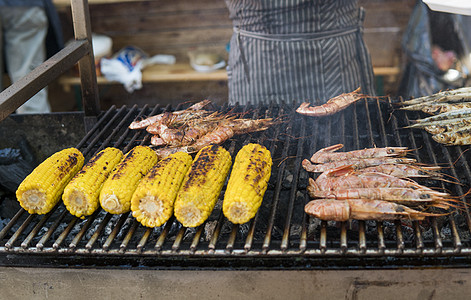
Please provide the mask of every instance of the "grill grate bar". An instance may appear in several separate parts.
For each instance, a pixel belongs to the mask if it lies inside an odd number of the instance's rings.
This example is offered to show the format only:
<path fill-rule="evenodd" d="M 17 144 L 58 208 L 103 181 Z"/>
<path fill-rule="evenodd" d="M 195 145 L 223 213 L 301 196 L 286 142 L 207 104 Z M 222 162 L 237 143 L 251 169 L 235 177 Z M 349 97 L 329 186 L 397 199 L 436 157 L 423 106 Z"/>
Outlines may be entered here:
<path fill-rule="evenodd" d="M 78 219 L 77 217 L 73 218 L 72 219 L 66 228 L 59 236 L 56 240 L 53 245 L 53 248 L 57 250 L 59 248 L 75 225 Z"/>
<path fill-rule="evenodd" d="M 96 211 L 91 217 L 87 219 L 84 225 L 80 230 L 75 236 L 72 241 L 69 245 L 69 249 L 71 250 L 75 249 L 78 244 L 82 238 L 88 230 L 91 225 L 95 220 L 97 215 L 98 215 L 98 211 Z M 75 217 L 76 220 L 80 219 L 76 217 Z"/>
<path fill-rule="evenodd" d="M 296 155 L 296 158 L 294 163 L 293 178 L 291 185 L 291 191 L 289 197 L 289 201 L 284 228 L 281 244 L 281 250 L 285 252 L 288 248 L 292 217 L 294 207 L 294 203 L 296 200 L 298 188 L 298 182 L 301 166 L 301 162 L 303 158 L 303 154 L 304 138 L 298 140 Z M 306 125 L 305 118 L 302 118 L 299 133 L 301 137 L 305 137 L 306 133 Z"/>
<path fill-rule="evenodd" d="M 212 236 L 211 237 L 209 245 L 208 244 L 209 253 L 213 253 L 216 248 L 216 246 L 219 236 L 221 232 L 222 227 L 224 223 L 224 216 L 221 209 L 220 209 L 218 218 L 216 224 L 217 224 Z"/>
<path fill-rule="evenodd" d="M 120 229 L 126 220 L 127 220 L 130 213 L 126 213 L 121 215 L 116 225 L 106 240 L 102 247 L 105 251 L 108 250 L 111 244 L 114 240 L 116 236 L 117 235 L 118 235 Z"/>
<path fill-rule="evenodd" d="M 110 121 L 107 122 L 104 126 L 93 139 L 89 142 L 88 147 L 81 151 L 86 157 L 88 154 L 95 145 L 101 140 L 103 140 L 104 135 L 105 137 L 105 132 L 108 132 L 110 128 L 112 128 L 114 121 L 120 118 L 124 119 L 120 116 L 126 112 L 126 107 L 124 106 L 116 112 L 112 117 Z M 116 127 L 110 135 L 111 138 L 116 132 Z"/>
<path fill-rule="evenodd" d="M 29 215 L 22 225 L 19 228 L 12 236 L 5 245 L 6 248 L 8 249 L 13 247 L 13 245 L 15 242 L 26 229 L 31 222 L 36 216 L 34 215 Z"/>
<path fill-rule="evenodd" d="M 310 219 L 308 215 L 305 213 L 303 213 L 302 224 L 302 228 L 300 236 L 300 240 L 299 249 L 302 254 L 306 249 L 307 247 L 308 231 L 308 223 Z M 309 196 L 306 193 L 304 196 L 304 203 L 303 208 L 310 200 Z"/>
<path fill-rule="evenodd" d="M 191 245 L 190 246 L 190 251 L 193 255 L 197 250 L 198 244 L 200 240 L 200 238 L 203 232 L 203 227 L 201 226 L 197 228 L 194 239 L 193 240 Z"/>
<path fill-rule="evenodd" d="M 232 229 L 228 239 L 228 241 L 226 245 L 226 249 L 229 253 L 234 249 L 234 245 L 236 240 L 237 233 L 239 229 L 239 224 L 233 224 L 232 227 Z"/>
<path fill-rule="evenodd" d="M 344 253 L 346 252 L 348 248 L 347 241 L 347 222 L 341 222 L 340 229 L 341 227 L 340 236 L 340 249 L 342 253 Z"/>
<path fill-rule="evenodd" d="M 384 226 L 383 222 L 377 222 L 377 227 L 378 241 L 378 245 L 379 253 L 384 253 L 384 252 L 386 248 L 384 233 Z"/>
<path fill-rule="evenodd" d="M 45 244 L 61 223 L 64 218 L 68 213 L 68 211 L 67 210 L 63 210 L 59 217 L 56 220 L 53 224 L 39 241 L 36 245 L 36 247 L 40 250 L 42 250 Z"/>
<path fill-rule="evenodd" d="M 150 228 L 146 228 L 146 230 L 140 240 L 138 244 L 137 243 L 137 248 L 138 252 L 141 252 L 145 246 L 146 243 L 152 231 L 152 229 Z"/>
<path fill-rule="evenodd" d="M 164 243 L 165 239 L 168 234 L 173 223 L 175 219 L 175 218 L 173 215 L 166 223 L 156 243 L 154 248 L 158 251 L 160 251 Z"/>
<path fill-rule="evenodd" d="M 266 232 L 262 247 L 263 253 L 268 251 L 271 240 L 277 208 L 280 197 L 279 197 L 281 189 L 282 183 L 281 181 L 283 173 L 285 169 L 286 164 L 284 162 L 280 162 L 280 165 L 278 169 L 277 176 L 276 175 L 277 181 L 275 187 L 275 194 L 272 201 L 271 206 L 271 210 Z M 286 158 L 288 155 L 289 141 L 285 141 L 281 157 Z M 287 126 L 287 130 L 286 135 L 289 136 L 291 135 L 292 125 L 293 119 L 293 115 L 291 115 L 289 125 Z M 271 148 L 269 152 L 274 153 L 275 145 L 274 141 Z M 275 137 L 279 136 L 279 131 L 275 136 Z"/>
<path fill-rule="evenodd" d="M 180 227 L 180 228 L 177 235 L 176 236 L 175 240 L 172 246 L 172 251 L 175 252 L 179 249 L 181 244 L 184 237 L 184 235 L 187 230 L 185 227 Z M 190 230 L 189 228 L 188 230 Z"/>
<path fill-rule="evenodd" d="M 396 231 L 397 241 L 397 250 L 401 253 L 404 251 L 405 245 L 402 228 L 401 223 L 401 221 L 397 220 L 394 221 Z"/>
<path fill-rule="evenodd" d="M 100 223 L 98 227 L 88 241 L 85 246 L 85 248 L 90 250 L 93 246 L 101 233 L 106 226 L 110 221 L 113 216 L 112 214 L 107 213 L 105 216 L 105 217 Z M 79 242 L 78 240 L 77 243 Z"/>
<path fill-rule="evenodd" d="M 412 225 L 415 232 L 416 248 L 419 253 L 423 250 L 423 245 L 424 245 L 420 227 L 417 221 L 412 221 Z M 397 146 L 401 147 L 405 146 L 404 145 L 401 140 L 401 138 L 399 134 L 399 130 L 397 118 L 393 115 L 391 115 L 391 121 L 394 133 L 395 140 L 397 141 Z M 410 137 L 413 144 L 412 148 L 416 154 L 417 159 L 419 159 L 418 149 L 414 138 L 412 134 Z M 391 106 L 391 100 L 389 97 L 389 103 Z"/>
<path fill-rule="evenodd" d="M 123 240 L 120 245 L 120 252 L 125 252 L 126 249 L 133 235 L 139 224 L 137 220 L 134 219 L 132 224 L 128 232 L 125 236 Z"/>
<path fill-rule="evenodd" d="M 112 131 L 97 150 L 96 152 L 98 152 L 102 150 L 107 146 L 109 145 L 113 137 L 117 135 L 123 126 L 126 126 L 127 121 L 132 114 L 137 110 L 137 105 L 134 105 L 125 116 L 124 118 L 121 118 L 121 122 L 116 126 L 114 128 Z M 115 122 L 116 118 L 112 118 L 107 124 L 108 128 L 112 126 Z M 119 147 L 121 144 L 121 140 L 119 140 L 115 145 L 115 147 Z M 91 146 L 96 144 L 96 142 L 93 142 L 89 145 Z M 121 115 L 119 112 L 116 116 Z M 106 133 L 106 130 L 101 131 Z"/>
<path fill-rule="evenodd" d="M 22 249 L 23 248 L 27 248 L 31 241 L 36 235 L 38 233 L 45 223 L 50 217 L 53 214 L 54 210 L 51 210 L 50 212 L 41 217 L 40 221 L 35 225 L 33 229 L 23 241 L 21 244 Z"/>
<path fill-rule="evenodd" d="M 102 127 L 102 124 L 108 120 L 108 118 L 111 114 L 115 112 L 117 106 L 113 105 L 104 113 L 104 115 L 98 118 L 99 121 L 87 132 L 85 136 L 79 143 L 76 147 L 79 149 L 83 148 L 87 140 L 92 137 L 93 134 Z"/>

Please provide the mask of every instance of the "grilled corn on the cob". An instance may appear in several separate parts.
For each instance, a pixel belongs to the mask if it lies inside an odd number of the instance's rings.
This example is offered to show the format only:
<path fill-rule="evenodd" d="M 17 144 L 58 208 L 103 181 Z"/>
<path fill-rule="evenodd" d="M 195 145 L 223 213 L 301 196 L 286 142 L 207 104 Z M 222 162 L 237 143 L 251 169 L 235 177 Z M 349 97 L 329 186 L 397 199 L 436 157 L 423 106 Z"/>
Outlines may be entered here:
<path fill-rule="evenodd" d="M 225 193 L 223 204 L 223 214 L 233 223 L 238 224 L 242 224 L 247 222 L 254 217 L 262 202 L 265 191 L 266 191 L 271 172 L 272 161 L 270 153 L 264 146 L 257 144 L 248 144 L 239 151 L 235 159 L 234 164 Z"/>
<path fill-rule="evenodd" d="M 108 147 L 95 154 L 80 171 L 76 174 L 65 188 L 62 198 L 67 210 L 73 215 L 80 217 L 89 216 L 99 207 L 99 195 L 104 182 L 108 177 L 115 166 L 121 161 L 123 154 L 118 148 Z"/>
<path fill-rule="evenodd" d="M 31 214 L 46 214 L 60 201 L 60 197 L 65 187 L 74 175 L 79 171 L 83 164 L 84 158 L 81 152 L 75 148 L 67 148 L 53 154 L 36 167 L 23 181 L 19 186 L 16 192 L 16 196 L 21 206 Z"/>
<path fill-rule="evenodd" d="M 178 221 L 185 227 L 195 227 L 201 225 L 210 215 L 218 199 L 231 165 L 231 157 L 228 151 L 217 145 L 211 145 L 203 148 L 198 152 L 183 182 L 175 202 L 175 215 Z"/>
<path fill-rule="evenodd" d="M 99 197 L 100 203 L 103 209 L 108 212 L 114 214 L 119 214 L 127 212 L 130 210 L 131 202 L 131 197 L 140 181 L 157 161 L 157 156 L 154 150 L 146 146 L 136 146 L 127 153 L 122 160 L 115 168 L 104 183 Z"/>
<path fill-rule="evenodd" d="M 159 161 L 148 173 L 141 181 L 133 195 L 131 201 L 131 209 L 134 217 L 143 225 L 149 227 L 155 227 L 160 226 L 166 222 L 172 216 L 175 199 L 182 183 L 183 179 L 189 168 L 192 162 L 192 158 L 189 154 L 182 152 L 178 152 Z"/>

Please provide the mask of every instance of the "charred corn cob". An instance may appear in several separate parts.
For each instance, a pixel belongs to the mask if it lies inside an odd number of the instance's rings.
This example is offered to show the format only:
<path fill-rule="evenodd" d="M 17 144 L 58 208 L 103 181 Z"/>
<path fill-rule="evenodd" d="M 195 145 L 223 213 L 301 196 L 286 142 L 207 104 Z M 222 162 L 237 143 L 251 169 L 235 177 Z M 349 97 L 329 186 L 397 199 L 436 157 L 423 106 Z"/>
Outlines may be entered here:
<path fill-rule="evenodd" d="M 221 147 L 216 145 L 211 145 L 203 148 L 198 152 L 186 176 L 178 193 L 175 203 L 175 215 L 178 221 L 185 227 L 195 227 L 201 225 L 210 215 L 218 199 L 231 165 L 231 157 L 228 151 Z"/>
<path fill-rule="evenodd" d="M 247 222 L 254 217 L 262 202 L 265 191 L 266 191 L 271 172 L 272 161 L 270 153 L 264 146 L 257 144 L 248 144 L 239 151 L 235 159 L 234 164 L 225 193 L 223 204 L 223 214 L 233 223 L 238 224 L 242 224 Z"/>
<path fill-rule="evenodd" d="M 155 227 L 160 226 L 166 222 L 172 215 L 176 196 L 184 177 L 188 170 L 192 162 L 192 158 L 188 153 L 178 152 L 163 159 L 156 164 L 141 181 L 133 195 L 131 201 L 131 208 L 133 216 L 143 225 L 149 227 Z"/>
<path fill-rule="evenodd" d="M 80 171 L 76 174 L 65 188 L 62 197 L 64 203 L 68 211 L 73 215 L 80 217 L 89 216 L 99 207 L 99 194 L 103 184 L 113 169 L 121 160 L 123 155 L 120 149 L 109 147 L 94 155 Z"/>
<path fill-rule="evenodd" d="M 75 148 L 68 148 L 55 153 L 38 165 L 23 181 L 19 186 L 16 192 L 16 196 L 21 206 L 31 214 L 46 214 L 57 204 L 66 185 L 79 170 L 83 166 L 84 158 L 81 152 Z"/>
<path fill-rule="evenodd" d="M 154 150 L 146 146 L 136 146 L 125 155 L 121 162 L 117 164 L 115 168 L 104 183 L 99 198 L 100 204 L 105 211 L 114 214 L 119 214 L 127 212 L 130 210 L 131 202 L 131 197 L 140 181 L 153 166 L 157 161 L 157 156 Z"/>

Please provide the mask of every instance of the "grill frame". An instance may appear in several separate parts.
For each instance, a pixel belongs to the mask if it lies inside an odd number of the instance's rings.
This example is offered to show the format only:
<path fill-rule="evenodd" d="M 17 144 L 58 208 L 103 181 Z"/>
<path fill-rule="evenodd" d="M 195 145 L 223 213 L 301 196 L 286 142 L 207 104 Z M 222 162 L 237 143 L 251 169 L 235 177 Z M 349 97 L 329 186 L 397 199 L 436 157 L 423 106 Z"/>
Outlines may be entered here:
<path fill-rule="evenodd" d="M 313 230 L 309 229 L 313 219 L 299 210 L 310 200 L 305 190 L 308 173 L 301 168 L 301 161 L 320 148 L 339 142 L 344 143 L 347 150 L 376 146 L 399 146 L 410 145 L 420 162 L 449 165 L 451 175 L 470 182 L 471 175 L 463 147 L 444 147 L 433 142 L 425 132 L 399 129 L 416 115 L 393 111 L 394 105 L 391 99 L 387 102 L 369 98 L 333 116 L 324 118 L 299 117 L 294 111 L 295 105 L 273 106 L 213 107 L 221 111 L 233 110 L 254 118 L 287 116 L 288 122 L 263 132 L 234 138 L 223 144 L 233 156 L 242 145 L 249 142 L 261 142 L 272 152 L 275 166 L 261 210 L 269 213 L 260 219 L 259 214 L 249 224 L 244 242 L 238 239 L 240 226 L 230 226 L 218 207 L 212 215 L 215 226 L 209 240 L 203 240 L 207 222 L 190 234 L 193 238 L 190 243 L 184 236 L 189 232 L 172 219 L 158 230 L 144 229 L 129 213 L 118 216 L 114 216 L 100 212 L 82 221 L 68 214 L 61 204 L 47 216 L 29 216 L 20 208 L 17 219 L 25 219 L 17 231 L 9 231 L 18 222 L 13 220 L 0 233 L 0 265 L 35 266 L 57 266 L 139 268 L 202 268 L 261 269 L 387 268 L 453 266 L 469 267 L 471 250 L 469 237 L 462 238 L 464 232 L 468 234 L 471 220 L 468 210 L 459 214 L 463 218 L 458 225 L 455 217 L 443 219 L 434 217 L 426 227 L 415 220 L 406 226 L 400 222 L 376 222 L 377 240 L 372 240 L 366 229 L 373 226 L 366 221 L 338 222 L 322 222 Z M 125 151 L 138 144 L 148 144 L 150 136 L 143 131 L 132 131 L 126 128 L 131 120 L 173 109 L 169 106 L 163 108 L 158 105 L 152 107 L 146 106 L 142 108 L 112 107 L 98 117 L 98 121 L 77 146 L 87 157 L 107 146 L 116 146 Z M 451 185 L 455 195 L 465 194 L 463 186 Z M 257 233 L 256 226 L 262 226 L 263 237 L 250 241 Z M 58 218 L 47 229 L 43 228 L 49 216 Z M 384 231 L 392 226 L 395 231 L 393 240 Z M 442 238 L 442 228 L 450 228 L 450 236 Z M 433 239 L 423 237 L 425 228 L 433 233 Z M 56 229 L 66 227 L 62 231 L 51 241 Z M 453 167 L 456 159 L 460 162 L 460 171 Z M 80 229 L 72 234 L 67 231 L 76 227 Z M 408 236 L 404 230 L 411 230 L 415 233 Z M 184 109 L 184 103 L 174 109 Z M 292 182 L 285 182 L 290 174 Z M 425 148 L 418 147 L 424 140 Z M 443 183 L 441 188 L 450 188 Z M 120 244 L 114 239 L 118 236 Z M 465 224 L 468 231 L 462 229 Z"/>

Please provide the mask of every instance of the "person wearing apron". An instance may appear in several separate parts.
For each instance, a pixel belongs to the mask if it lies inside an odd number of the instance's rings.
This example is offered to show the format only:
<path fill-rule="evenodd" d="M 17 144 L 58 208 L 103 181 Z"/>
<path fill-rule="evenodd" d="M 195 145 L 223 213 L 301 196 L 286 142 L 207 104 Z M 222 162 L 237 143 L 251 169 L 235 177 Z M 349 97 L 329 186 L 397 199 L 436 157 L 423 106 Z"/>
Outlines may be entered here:
<path fill-rule="evenodd" d="M 342 93 L 351 92 L 360 87 L 362 93 L 375 96 L 374 78 L 370 56 L 363 39 L 363 26 L 364 10 L 358 7 L 358 0 L 225 0 L 234 26 L 234 31 L 230 43 L 230 50 L 227 70 L 228 74 L 229 104 L 257 104 L 303 102 L 324 103 L 329 99 Z"/>

